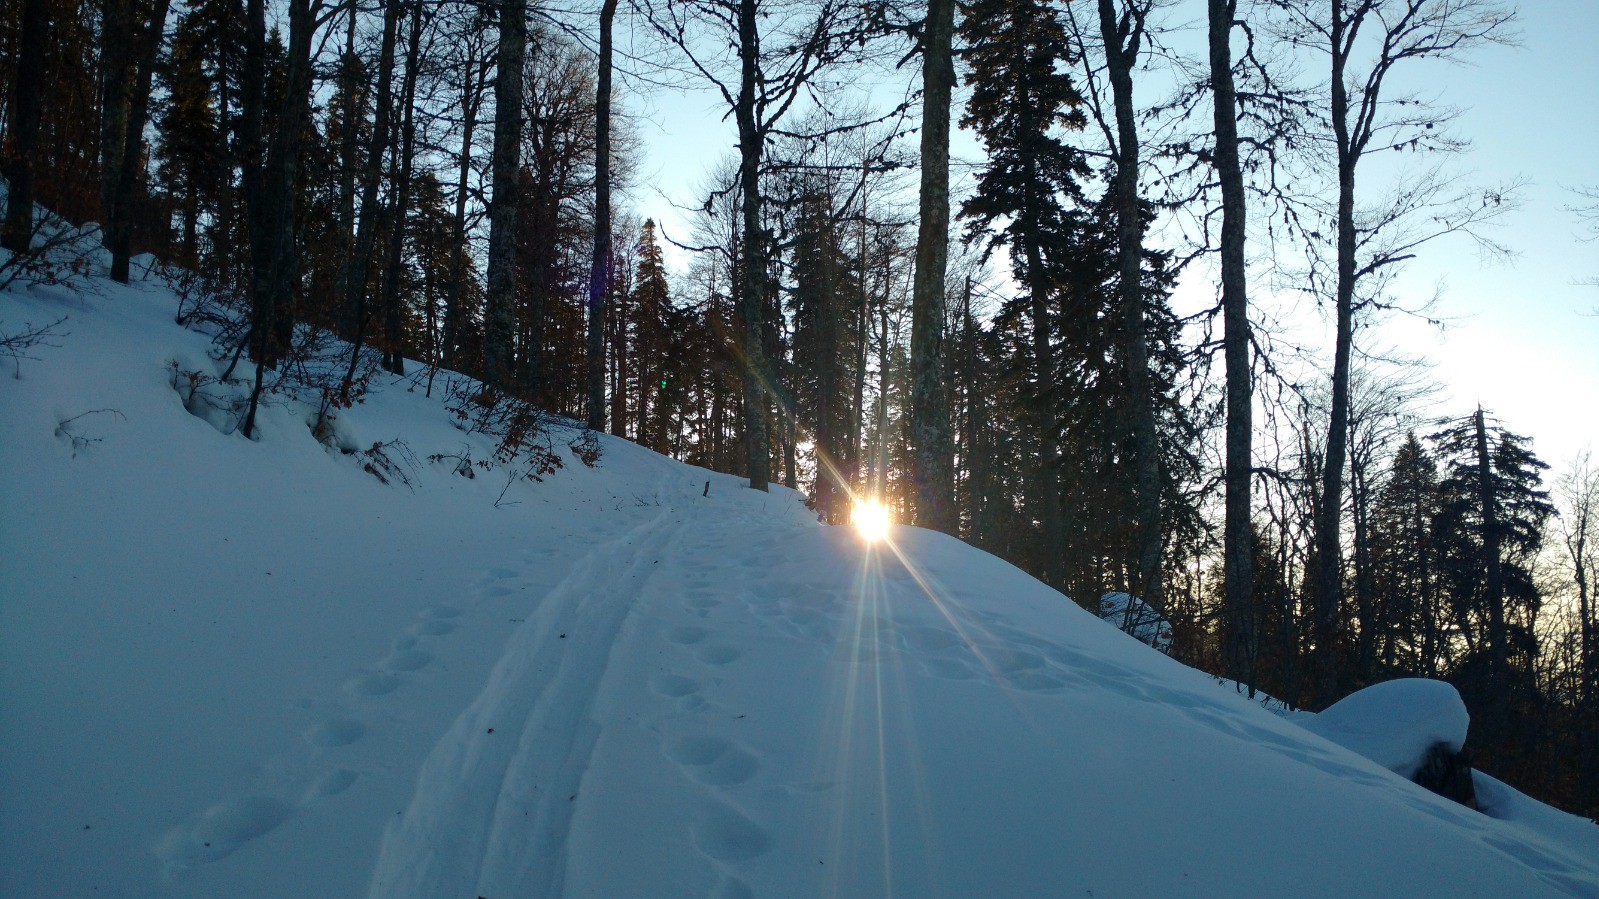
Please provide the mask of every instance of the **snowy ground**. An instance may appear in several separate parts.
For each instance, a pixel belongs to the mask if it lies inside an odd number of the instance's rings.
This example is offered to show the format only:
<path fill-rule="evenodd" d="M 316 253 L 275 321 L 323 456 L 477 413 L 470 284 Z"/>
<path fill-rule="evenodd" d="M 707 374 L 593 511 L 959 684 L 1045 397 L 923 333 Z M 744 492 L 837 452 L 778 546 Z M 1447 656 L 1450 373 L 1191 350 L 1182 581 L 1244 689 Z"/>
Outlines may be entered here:
<path fill-rule="evenodd" d="M 206 337 L 175 327 L 169 292 L 93 281 L 91 292 L 56 288 L 0 294 L 0 332 L 69 315 L 64 337 L 3 373 L 0 408 L 0 896 L 485 897 L 1599 896 L 1599 829 L 1488 783 L 1506 821 L 1483 816 L 1425 792 L 1382 766 L 1255 705 L 1106 625 L 1006 563 L 938 534 L 899 527 L 885 546 L 816 523 L 790 491 L 762 494 L 611 438 L 593 470 L 573 461 L 544 483 L 506 486 L 503 471 L 464 480 L 446 464 L 420 463 L 414 491 L 385 485 L 311 439 L 302 410 L 271 408 L 258 443 L 222 433 L 183 409 L 169 365 L 206 366 Z M 402 437 L 418 457 L 486 444 L 453 428 L 441 404 L 400 383 L 387 384 L 345 421 L 358 445 Z"/>

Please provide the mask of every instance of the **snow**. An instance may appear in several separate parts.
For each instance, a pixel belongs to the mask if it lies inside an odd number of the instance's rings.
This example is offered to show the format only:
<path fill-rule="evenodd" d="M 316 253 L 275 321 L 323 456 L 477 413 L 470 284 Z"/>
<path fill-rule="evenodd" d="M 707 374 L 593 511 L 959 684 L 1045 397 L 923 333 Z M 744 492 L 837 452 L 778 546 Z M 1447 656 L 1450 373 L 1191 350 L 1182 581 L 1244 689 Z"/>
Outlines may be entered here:
<path fill-rule="evenodd" d="M 1171 625 L 1158 610 L 1140 598 L 1135 598 L 1124 592 L 1109 592 L 1102 595 L 1099 606 L 1101 619 L 1138 640 L 1161 651 L 1169 651 L 1172 640 Z"/>
<path fill-rule="evenodd" d="M 54 347 L 36 347 L 0 384 L 0 895 L 437 897 L 1064 896 L 1592 896 L 1599 893 L 1595 828 L 1479 778 L 1486 802 L 1515 810 L 1500 821 L 1453 804 L 1119 633 L 1009 564 L 942 535 L 899 525 L 870 545 L 848 528 L 819 526 L 793 491 L 761 493 L 607 436 L 596 468 L 572 460 L 542 483 L 510 483 L 503 468 L 466 480 L 447 463 L 417 463 L 410 488 L 383 485 L 350 456 L 313 441 L 301 406 L 267 407 L 258 441 L 221 431 L 184 410 L 170 366 L 208 367 L 205 336 L 174 326 L 175 298 L 154 282 L 124 287 L 93 279 L 84 285 L 15 290 L 0 296 L 2 327 L 69 316 Z M 453 428 L 441 402 L 405 380 L 386 379 L 340 423 L 351 441 L 404 440 L 417 459 L 489 444 Z M 1439 702 L 1405 688 L 1391 705 L 1343 723 L 1394 714 L 1429 721 L 1427 736 L 1453 733 Z"/>
<path fill-rule="evenodd" d="M 1298 719 L 1303 727 L 1361 755 L 1409 780 L 1423 764 L 1429 751 L 1435 744 L 1445 744 L 1455 753 L 1464 747 L 1469 723 L 1469 714 L 1457 690 L 1446 682 L 1420 678 L 1402 678 L 1371 685 L 1348 696 L 1319 713 Z"/>

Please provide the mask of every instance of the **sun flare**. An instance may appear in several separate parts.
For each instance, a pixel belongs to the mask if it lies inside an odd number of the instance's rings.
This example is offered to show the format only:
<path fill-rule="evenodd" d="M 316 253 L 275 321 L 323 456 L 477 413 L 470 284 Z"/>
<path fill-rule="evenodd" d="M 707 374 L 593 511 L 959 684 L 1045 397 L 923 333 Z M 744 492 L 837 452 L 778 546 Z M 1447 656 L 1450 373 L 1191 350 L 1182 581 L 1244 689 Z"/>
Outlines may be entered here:
<path fill-rule="evenodd" d="M 878 499 L 859 499 L 854 502 L 852 513 L 852 522 L 862 538 L 868 542 L 878 542 L 887 536 L 892 520 L 890 512 Z"/>

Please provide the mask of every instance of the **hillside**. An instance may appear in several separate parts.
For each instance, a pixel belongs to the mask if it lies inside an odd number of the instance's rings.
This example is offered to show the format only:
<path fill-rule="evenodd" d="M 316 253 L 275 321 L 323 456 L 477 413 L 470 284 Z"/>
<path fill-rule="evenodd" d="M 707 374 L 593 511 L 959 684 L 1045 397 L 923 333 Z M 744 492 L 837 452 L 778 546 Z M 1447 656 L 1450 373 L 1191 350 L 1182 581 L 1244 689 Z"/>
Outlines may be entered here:
<path fill-rule="evenodd" d="M 173 325 L 176 298 L 154 283 L 123 287 L 99 280 L 0 294 L 0 330 L 68 318 L 0 383 L 0 593 L 0 895 L 489 897 L 1599 896 L 1599 830 L 1490 783 L 1506 821 L 1434 797 L 1374 762 L 1265 710 L 1115 630 L 1007 563 L 939 534 L 898 526 L 881 545 L 817 523 L 791 490 L 763 493 L 606 436 L 594 468 L 572 457 L 538 483 L 500 467 L 463 478 L 449 456 L 487 457 L 491 441 L 456 429 L 443 401 L 404 380 L 382 381 L 339 425 L 344 453 L 314 441 L 302 406 L 268 406 L 258 441 L 223 432 L 185 408 L 173 371 L 215 371 L 204 335 Z M 360 450 L 398 439 L 388 453 L 411 486 L 373 477 Z"/>

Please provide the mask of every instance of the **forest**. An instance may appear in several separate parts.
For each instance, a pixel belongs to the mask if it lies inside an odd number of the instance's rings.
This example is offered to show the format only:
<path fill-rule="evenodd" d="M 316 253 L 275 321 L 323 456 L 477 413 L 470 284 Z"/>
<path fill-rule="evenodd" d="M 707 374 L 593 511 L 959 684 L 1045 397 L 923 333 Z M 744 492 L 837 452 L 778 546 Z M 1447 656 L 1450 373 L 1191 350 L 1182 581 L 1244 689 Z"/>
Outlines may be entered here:
<path fill-rule="evenodd" d="M 1547 461 L 1493 409 L 1447 407 L 1423 360 L 1388 352 L 1382 329 L 1396 318 L 1434 315 L 1394 287 L 1407 262 L 1450 240 L 1497 250 L 1494 224 L 1518 203 L 1518 185 L 1462 177 L 1458 110 L 1413 86 L 1516 36 L 1515 9 L 1497 0 L 619 0 L 561 6 L 510 0 L 16 0 L 0 11 L 3 172 L 8 188 L 0 283 L 70 277 L 41 222 L 98 223 L 114 280 L 164 279 L 185 298 L 185 317 L 210 329 L 225 381 L 254 361 L 242 433 L 249 438 L 257 405 L 289 389 L 320 397 L 319 436 L 379 377 L 406 377 L 418 392 L 477 384 L 453 399 L 463 426 L 496 433 L 506 454 L 541 459 L 543 423 L 558 415 L 705 468 L 802 490 L 821 521 L 846 522 L 853 497 L 877 497 L 901 521 L 949 533 L 1006 560 L 1097 612 L 1102 594 L 1130 592 L 1170 627 L 1161 646 L 1180 661 L 1301 708 L 1320 709 L 1363 686 L 1400 677 L 1440 678 L 1457 686 L 1472 713 L 1472 763 L 1569 812 L 1599 816 L 1599 469 L 1589 455 Z M 641 139 L 645 100 L 690 92 L 710 99 L 728 133 L 726 156 L 708 160 L 681 234 L 637 213 L 649 149 Z M 1321 323 L 1318 346 L 1278 339 L 1266 300 Z M 1204 285 L 1198 305 L 1174 301 L 1179 283 Z"/>

